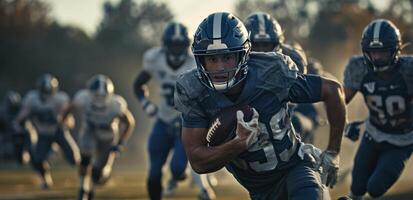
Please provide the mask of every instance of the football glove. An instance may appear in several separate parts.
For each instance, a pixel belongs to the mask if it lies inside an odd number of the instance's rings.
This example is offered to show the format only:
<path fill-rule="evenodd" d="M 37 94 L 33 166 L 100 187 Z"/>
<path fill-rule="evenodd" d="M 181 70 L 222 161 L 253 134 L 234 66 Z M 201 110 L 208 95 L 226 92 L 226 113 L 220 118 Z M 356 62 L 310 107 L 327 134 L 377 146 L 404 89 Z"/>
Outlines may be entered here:
<path fill-rule="evenodd" d="M 338 153 L 326 150 L 327 151 L 322 152 L 320 156 L 320 160 L 318 166 L 316 167 L 322 171 L 320 171 L 321 179 L 322 183 L 328 187 L 333 188 L 337 181 L 339 166 L 339 157 Z"/>
<path fill-rule="evenodd" d="M 344 132 L 345 137 L 346 137 L 353 141 L 357 141 L 359 139 L 360 133 L 360 126 L 365 122 L 363 121 L 355 121 L 350 123 L 348 123 L 345 127 Z"/>
<path fill-rule="evenodd" d="M 247 122 L 244 121 L 244 114 L 243 112 L 239 110 L 236 114 L 237 120 L 237 127 L 236 134 L 238 138 L 243 137 L 247 135 L 245 133 L 241 133 L 240 129 L 245 129 L 250 132 L 248 136 L 247 136 L 246 143 L 245 143 L 248 150 L 254 143 L 258 142 L 258 137 L 260 133 L 260 131 L 258 125 L 258 119 L 259 115 L 257 111 L 253 108 L 253 115 L 251 120 Z"/>

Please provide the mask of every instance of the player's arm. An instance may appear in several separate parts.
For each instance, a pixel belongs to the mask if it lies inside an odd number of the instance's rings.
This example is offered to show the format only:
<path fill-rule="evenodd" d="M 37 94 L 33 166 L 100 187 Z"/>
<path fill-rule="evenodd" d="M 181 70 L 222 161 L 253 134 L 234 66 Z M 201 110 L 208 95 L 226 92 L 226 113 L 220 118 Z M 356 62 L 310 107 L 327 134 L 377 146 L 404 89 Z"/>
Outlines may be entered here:
<path fill-rule="evenodd" d="M 182 141 L 189 161 L 194 171 L 201 174 L 206 173 L 210 173 L 218 170 L 225 166 L 229 161 L 233 159 L 246 149 L 245 138 L 237 138 L 218 146 L 211 147 L 207 145 L 206 137 L 208 129 L 206 128 L 188 128 L 184 127 L 182 131 Z"/>
<path fill-rule="evenodd" d="M 236 132 L 237 136 L 233 139 L 221 145 L 215 146 L 208 146 L 207 143 L 206 138 L 210 124 L 208 119 L 201 106 L 197 101 L 188 95 L 184 87 L 180 85 L 179 80 L 178 80 L 176 85 L 175 94 L 175 100 L 174 101 L 176 109 L 182 113 L 182 125 L 183 127 L 181 137 L 188 159 L 193 169 L 198 173 L 208 173 L 216 171 L 220 169 L 242 152 L 248 148 L 248 142 L 251 138 L 250 136 L 251 131 L 238 124 Z"/>
<path fill-rule="evenodd" d="M 149 92 L 148 88 L 146 84 L 150 81 L 151 77 L 151 76 L 146 70 L 142 70 L 136 79 L 134 83 L 134 92 L 137 98 L 146 114 L 150 116 L 154 116 L 157 112 L 157 108 L 147 97 L 149 96 Z"/>
<path fill-rule="evenodd" d="M 344 86 L 345 100 L 346 104 L 349 104 L 352 99 L 353 99 L 357 92 L 357 90 L 351 88 L 345 87 Z"/>
<path fill-rule="evenodd" d="M 61 111 L 59 116 L 61 117 L 57 119 L 60 124 L 65 124 L 67 119 L 69 115 L 75 111 L 76 107 L 75 103 L 72 102 L 68 104 L 63 107 Z"/>
<path fill-rule="evenodd" d="M 346 111 L 343 88 L 340 83 L 334 80 L 318 76 L 312 75 L 300 75 L 290 89 L 289 94 L 290 101 L 297 103 L 311 103 L 321 101 L 325 103 L 328 121 L 331 126 L 330 131 L 330 137 L 328 146 L 326 150 L 338 153 L 340 152 L 341 140 L 343 132 L 345 121 L 346 115 Z"/>
<path fill-rule="evenodd" d="M 120 136 L 119 141 L 118 143 L 122 145 L 122 144 L 126 143 L 125 142 L 129 137 L 132 133 L 135 126 L 135 120 L 131 112 L 127 109 L 128 110 L 125 110 L 123 115 L 120 118 L 120 119 L 125 125 L 125 126 L 124 130 Z"/>
<path fill-rule="evenodd" d="M 346 108 L 345 103 L 344 90 L 340 83 L 331 79 L 321 78 L 322 82 L 321 97 L 322 101 L 324 101 L 326 107 L 327 117 L 330 124 L 330 133 L 329 142 L 327 147 L 327 151 L 337 153 L 337 155 L 340 151 L 342 136 L 344 128 L 346 117 Z"/>

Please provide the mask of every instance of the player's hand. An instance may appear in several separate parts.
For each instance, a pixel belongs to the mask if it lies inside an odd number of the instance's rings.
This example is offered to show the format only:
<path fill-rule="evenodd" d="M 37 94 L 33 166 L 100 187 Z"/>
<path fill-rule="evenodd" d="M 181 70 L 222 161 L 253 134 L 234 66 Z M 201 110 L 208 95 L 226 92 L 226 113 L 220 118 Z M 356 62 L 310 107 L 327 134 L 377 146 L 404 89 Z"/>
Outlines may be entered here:
<path fill-rule="evenodd" d="M 312 161 L 314 163 L 320 163 L 320 157 L 322 153 L 322 151 L 313 145 L 311 144 L 306 144 L 302 143 L 300 147 L 298 153 L 298 155 L 303 161 L 304 159 Z"/>
<path fill-rule="evenodd" d="M 359 139 L 360 133 L 360 125 L 361 125 L 365 122 L 363 121 L 356 121 L 349 123 L 345 126 L 344 132 L 345 137 L 346 137 L 353 141 L 357 141 Z"/>
<path fill-rule="evenodd" d="M 321 179 L 322 183 L 328 187 L 333 188 L 337 181 L 339 166 L 339 157 L 338 153 L 332 152 L 327 150 L 322 153 L 321 152 L 320 159 L 319 163 L 316 168 L 321 170 L 320 176 L 321 174 Z"/>
<path fill-rule="evenodd" d="M 243 140 L 245 140 L 246 149 L 250 148 L 252 144 L 256 143 L 258 139 L 258 135 L 260 134 L 260 131 L 258 127 L 258 119 L 259 115 L 257 111 L 253 108 L 253 115 L 251 120 L 247 122 L 244 121 L 244 113 L 240 110 L 236 112 L 237 120 L 236 138 Z"/>
<path fill-rule="evenodd" d="M 152 117 L 156 115 L 158 110 L 157 106 L 147 99 L 145 98 L 141 100 L 141 104 L 145 113 L 150 117 Z"/>

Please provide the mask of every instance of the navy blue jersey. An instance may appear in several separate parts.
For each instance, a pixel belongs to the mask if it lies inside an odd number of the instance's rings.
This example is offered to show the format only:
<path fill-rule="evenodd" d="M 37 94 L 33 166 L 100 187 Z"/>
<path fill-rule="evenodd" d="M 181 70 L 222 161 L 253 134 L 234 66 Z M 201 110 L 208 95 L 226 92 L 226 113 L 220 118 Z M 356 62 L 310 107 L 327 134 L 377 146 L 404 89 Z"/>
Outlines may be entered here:
<path fill-rule="evenodd" d="M 391 77 L 387 80 L 382 79 L 369 67 L 364 63 L 364 59 L 361 55 L 350 59 L 348 65 L 346 66 L 344 82 L 345 87 L 360 91 L 363 95 L 369 110 L 369 122 L 380 131 L 390 134 L 403 134 L 413 131 L 413 111 L 411 103 L 413 92 L 413 57 L 409 56 L 401 56 Z"/>
<path fill-rule="evenodd" d="M 201 83 L 196 70 L 189 71 L 178 78 L 176 86 L 175 101 L 176 108 L 182 113 L 183 127 L 192 128 L 209 128 L 214 116 L 224 108 L 232 106 L 250 105 L 258 111 L 261 134 L 258 142 L 249 149 L 227 164 L 226 168 L 232 173 L 239 182 L 251 192 L 266 190 L 277 182 L 284 172 L 296 164 L 299 158 L 296 154 L 300 142 L 296 136 L 289 119 L 287 102 L 315 102 L 321 99 L 321 79 L 317 76 L 298 75 L 298 69 L 288 56 L 275 53 L 252 53 L 248 62 L 248 73 L 244 83 L 242 91 L 234 103 L 223 94 L 210 89 Z"/>

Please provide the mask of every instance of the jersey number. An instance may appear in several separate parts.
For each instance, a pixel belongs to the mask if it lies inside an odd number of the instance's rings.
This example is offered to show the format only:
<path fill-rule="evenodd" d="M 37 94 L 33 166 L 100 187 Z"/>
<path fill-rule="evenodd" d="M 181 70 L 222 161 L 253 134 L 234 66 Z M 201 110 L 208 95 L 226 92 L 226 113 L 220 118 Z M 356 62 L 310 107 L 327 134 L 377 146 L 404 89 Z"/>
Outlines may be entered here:
<path fill-rule="evenodd" d="M 174 90 L 175 86 L 171 84 L 164 84 L 162 85 L 163 93 L 164 97 L 166 100 L 167 105 L 173 107 L 174 105 Z"/>
<path fill-rule="evenodd" d="M 386 111 L 390 116 L 394 116 L 400 114 L 404 112 L 406 108 L 405 101 L 403 97 L 395 95 L 384 98 L 382 96 L 374 95 L 370 95 L 366 97 L 366 100 L 368 107 L 378 113 L 378 117 L 380 121 L 384 124 L 386 123 L 386 119 L 385 115 Z"/>

